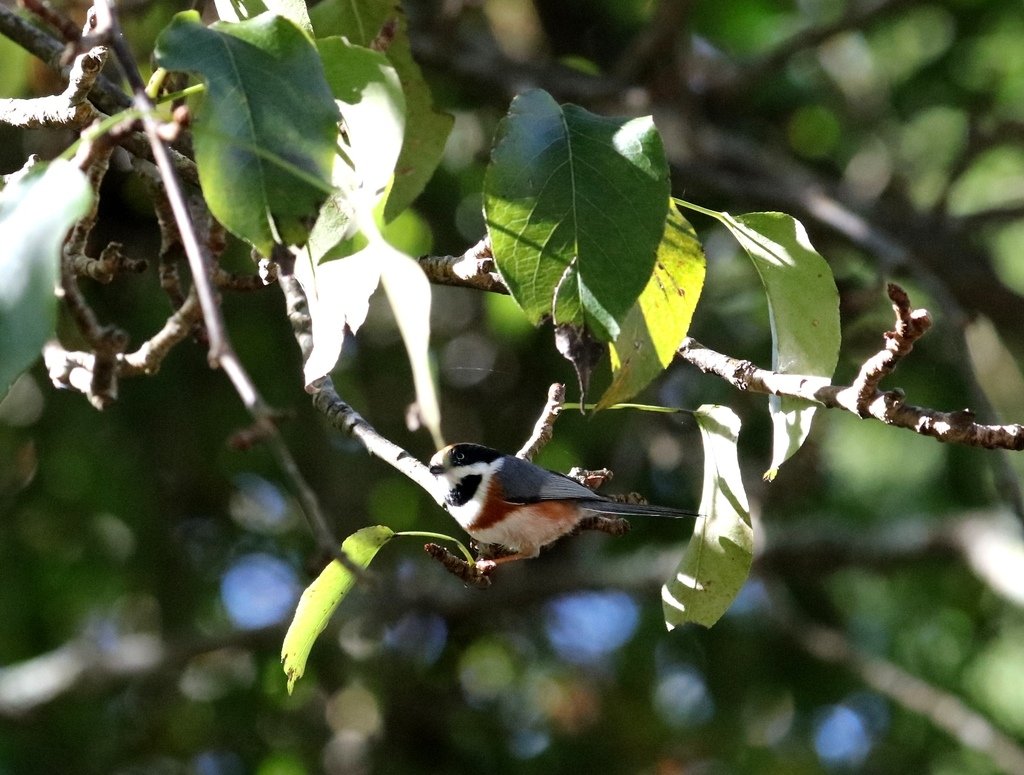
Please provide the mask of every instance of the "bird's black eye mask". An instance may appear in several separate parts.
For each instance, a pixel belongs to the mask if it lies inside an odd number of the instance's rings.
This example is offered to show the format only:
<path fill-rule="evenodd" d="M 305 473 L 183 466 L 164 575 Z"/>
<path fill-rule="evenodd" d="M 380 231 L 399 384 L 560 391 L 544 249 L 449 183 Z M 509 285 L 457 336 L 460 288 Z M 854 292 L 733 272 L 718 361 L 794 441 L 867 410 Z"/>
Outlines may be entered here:
<path fill-rule="evenodd" d="M 454 507 L 462 506 L 469 502 L 475 495 L 482 480 L 482 475 L 471 475 L 463 478 L 453 487 L 449 491 L 445 497 L 445 501 L 447 505 Z"/>

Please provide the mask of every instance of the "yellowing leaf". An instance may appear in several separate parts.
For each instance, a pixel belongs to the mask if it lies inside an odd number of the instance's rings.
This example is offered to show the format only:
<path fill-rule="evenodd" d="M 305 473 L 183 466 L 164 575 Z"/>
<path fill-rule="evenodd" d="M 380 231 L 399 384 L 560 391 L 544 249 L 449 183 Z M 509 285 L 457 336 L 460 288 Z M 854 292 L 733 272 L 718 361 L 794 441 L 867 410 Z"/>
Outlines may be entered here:
<path fill-rule="evenodd" d="M 335 559 L 324 570 L 304 591 L 299 600 L 295 614 L 283 641 L 281 656 L 284 671 L 287 677 L 288 693 L 292 692 L 295 682 L 303 675 L 311 648 L 315 640 L 324 629 L 337 607 L 353 586 L 355 577 Z M 395 535 L 388 527 L 378 525 L 364 528 L 346 538 L 341 548 L 347 557 L 363 568 L 367 567 L 381 547 Z"/>
<path fill-rule="evenodd" d="M 688 329 L 703 286 L 706 264 L 702 248 L 691 225 L 672 203 L 669 209 L 664 234 L 658 248 L 654 271 L 645 289 L 623 322 L 620 334 L 610 346 L 612 382 L 598 403 L 598 410 L 629 399 L 634 396 L 671 364 Z"/>

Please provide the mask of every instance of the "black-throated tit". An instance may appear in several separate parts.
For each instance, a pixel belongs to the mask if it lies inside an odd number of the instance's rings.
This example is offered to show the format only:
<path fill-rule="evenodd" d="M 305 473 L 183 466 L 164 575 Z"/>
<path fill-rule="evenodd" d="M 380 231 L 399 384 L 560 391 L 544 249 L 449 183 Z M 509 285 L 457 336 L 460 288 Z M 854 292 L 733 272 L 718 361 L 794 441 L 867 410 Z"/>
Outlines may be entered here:
<path fill-rule="evenodd" d="M 445 507 L 472 538 L 484 543 L 502 545 L 515 553 L 480 563 L 485 571 L 507 561 L 536 557 L 544 546 L 573 531 L 584 518 L 595 515 L 616 516 L 697 517 L 696 513 L 660 506 L 616 502 L 601 496 L 567 476 L 545 469 L 525 460 L 476 444 L 460 443 L 440 449 L 430 460 L 429 471 L 447 484 Z"/>

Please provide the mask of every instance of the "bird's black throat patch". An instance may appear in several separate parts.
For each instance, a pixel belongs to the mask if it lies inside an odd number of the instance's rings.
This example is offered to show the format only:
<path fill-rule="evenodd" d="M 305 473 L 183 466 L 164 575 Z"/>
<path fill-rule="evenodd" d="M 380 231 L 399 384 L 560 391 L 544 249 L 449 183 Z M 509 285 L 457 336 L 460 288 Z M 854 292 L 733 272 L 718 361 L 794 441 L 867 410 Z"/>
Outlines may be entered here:
<path fill-rule="evenodd" d="M 482 475 L 470 475 L 462 478 L 459 483 L 450 489 L 445 499 L 446 503 L 450 506 L 456 507 L 464 505 L 472 499 L 476 493 L 482 480 Z"/>

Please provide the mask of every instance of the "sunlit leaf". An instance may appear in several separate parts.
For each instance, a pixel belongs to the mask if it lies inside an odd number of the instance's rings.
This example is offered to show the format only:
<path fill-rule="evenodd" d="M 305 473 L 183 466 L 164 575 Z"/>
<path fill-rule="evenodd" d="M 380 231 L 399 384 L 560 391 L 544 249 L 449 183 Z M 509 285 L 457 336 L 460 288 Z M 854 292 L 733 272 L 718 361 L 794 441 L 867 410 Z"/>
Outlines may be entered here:
<path fill-rule="evenodd" d="M 441 428 L 440 408 L 430 362 L 429 345 L 431 297 L 430 284 L 417 262 L 397 250 L 384 251 L 381 280 L 406 347 L 413 375 L 419 418 L 432 435 L 436 447 L 441 448 L 444 444 Z"/>
<path fill-rule="evenodd" d="M 772 352 L 772 369 L 781 373 L 831 377 L 837 364 L 841 337 L 838 293 L 830 267 L 811 244 L 804 228 L 799 221 L 784 213 L 766 212 L 732 216 L 722 212 L 721 218 L 751 258 L 760 276 L 768 298 L 773 347 Z M 773 396 L 768 400 L 774 428 L 772 461 L 765 478 L 774 478 L 779 466 L 801 446 L 809 433 L 816 406 L 801 399 Z"/>
<path fill-rule="evenodd" d="M 59 279 L 61 248 L 70 227 L 88 212 L 93 200 L 92 190 L 84 174 L 70 162 L 57 160 L 5 187 L 0 193 L 0 303 L 0 398 L 4 396 L 15 379 L 38 358 L 44 344 L 53 334 L 56 315 L 55 289 Z"/>
<path fill-rule="evenodd" d="M 262 13 L 269 11 L 289 19 L 300 29 L 311 37 L 313 32 L 305 0 L 214 0 L 218 16 L 221 20 L 229 22 L 240 22 L 257 16 Z"/>
<path fill-rule="evenodd" d="M 657 246 L 664 232 L 669 190 L 668 170 L 661 141 L 650 117 L 621 119 L 598 116 L 574 105 L 559 106 L 545 91 L 533 90 L 517 97 L 499 126 L 484 184 L 484 210 L 496 263 L 513 296 L 533 323 L 552 315 L 556 324 L 586 325 L 599 338 L 608 342 L 618 334 L 625 317 L 651 277 Z"/>
<path fill-rule="evenodd" d="M 325 628 L 332 615 L 354 584 L 356 578 L 337 560 L 333 560 L 304 591 L 300 598 L 292 621 L 284 638 L 281 655 L 289 693 L 298 679 L 303 675 L 311 648 L 316 639 Z M 345 555 L 357 565 L 366 568 L 378 552 L 394 535 L 393 531 L 384 526 L 377 525 L 361 529 L 344 540 L 341 548 Z"/>
<path fill-rule="evenodd" d="M 310 239 L 310 255 L 296 262 L 296 275 L 307 292 L 313 324 L 313 349 L 304 367 L 307 385 L 332 370 L 341 352 L 346 326 L 354 333 L 365 319 L 370 296 L 382 281 L 409 355 L 421 419 L 440 447 L 440 412 L 429 361 L 429 314 L 432 291 L 423 273 L 413 260 L 393 247 L 384 236 L 384 206 L 393 194 L 392 177 L 403 143 L 405 101 L 396 72 L 383 55 L 335 37 L 318 41 L 328 80 L 344 119 L 345 137 L 334 170 L 334 184 L 339 193 L 327 203 Z"/>
<path fill-rule="evenodd" d="M 287 19 L 269 12 L 240 23 L 217 22 L 209 28 L 202 25 L 196 12 L 179 13 L 158 38 L 155 54 L 158 63 L 167 69 L 200 73 L 207 87 L 194 121 L 195 150 L 201 184 L 211 212 L 230 230 L 268 256 L 274 243 L 304 245 L 319 209 L 330 190 L 331 169 L 335 155 L 339 115 L 324 75 L 319 55 L 307 35 Z"/>
<path fill-rule="evenodd" d="M 721 406 L 703 405 L 694 413 L 701 432 L 705 458 L 703 492 L 699 511 L 703 516 L 695 523 L 694 532 L 672 579 L 662 587 L 663 613 L 668 629 L 691 621 L 709 628 L 724 614 L 746 581 L 752 564 L 753 538 L 748 505 L 737 459 L 736 445 L 740 428 L 739 419 L 732 410 Z"/>
<path fill-rule="evenodd" d="M 312 8 L 310 14 L 319 36 L 340 35 L 355 45 L 369 47 L 376 41 L 398 74 L 405 100 L 406 125 L 416 129 L 405 135 L 400 154 L 393 171 L 394 181 L 383 213 L 385 222 L 389 222 L 408 207 L 421 192 L 439 163 L 454 120 L 449 114 L 438 111 L 434 106 L 430 89 L 412 55 L 408 34 L 408 23 L 404 12 L 394 0 L 325 0 Z"/>
<path fill-rule="evenodd" d="M 691 225 L 679 212 L 675 205 L 671 203 L 664 233 L 658 248 L 654 272 L 643 292 L 624 320 L 620 334 L 610 346 L 612 373 L 612 382 L 598 403 L 599 410 L 633 397 L 671 364 L 688 329 L 703 286 L 706 264 L 703 250 Z"/>
<path fill-rule="evenodd" d="M 354 219 L 357 197 L 369 199 L 371 207 L 377 206 L 387 189 L 402 147 L 405 122 L 405 101 L 396 72 L 383 55 L 339 38 L 328 38 L 317 41 L 326 77 L 343 118 L 345 131 L 340 153 L 335 157 L 332 180 L 336 192 L 324 205 L 310 236 L 309 245 L 314 261 L 318 264 L 322 258 L 349 255 L 366 246 L 366 241 L 357 239 Z"/>
<path fill-rule="evenodd" d="M 312 325 L 312 349 L 304 365 L 304 384 L 309 385 L 333 370 L 340 356 L 347 330 L 354 334 L 364 322 L 369 308 L 369 300 L 380 281 L 381 265 L 377 256 L 365 250 L 345 258 L 329 261 L 315 266 L 306 250 L 297 253 L 294 272 L 306 294 Z"/>

